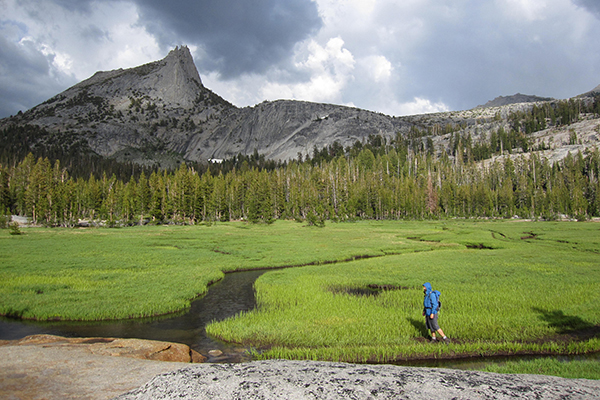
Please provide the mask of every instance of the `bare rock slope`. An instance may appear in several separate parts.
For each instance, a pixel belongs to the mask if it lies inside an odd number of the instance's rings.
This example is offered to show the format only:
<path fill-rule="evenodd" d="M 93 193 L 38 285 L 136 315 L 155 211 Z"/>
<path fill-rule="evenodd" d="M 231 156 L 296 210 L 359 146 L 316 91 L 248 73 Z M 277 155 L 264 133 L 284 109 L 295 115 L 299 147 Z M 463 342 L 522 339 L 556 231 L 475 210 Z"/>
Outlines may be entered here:
<path fill-rule="evenodd" d="M 184 367 L 191 361 L 201 361 L 198 354 L 193 354 L 187 345 L 135 339 L 87 338 L 66 338 L 49 335 L 33 335 L 17 341 L 0 341 L 0 399 L 109 399 L 142 385 L 156 375 Z"/>
<path fill-rule="evenodd" d="M 348 399 L 410 399 L 414 400 L 451 399 L 600 399 L 600 381 L 582 380 L 572 380 L 554 377 L 531 375 L 511 375 L 443 369 L 404 367 L 388 365 L 367 365 L 306 361 L 271 360 L 241 364 L 211 364 L 195 365 L 157 376 L 145 385 L 117 398 L 121 400 L 164 399 Z"/>

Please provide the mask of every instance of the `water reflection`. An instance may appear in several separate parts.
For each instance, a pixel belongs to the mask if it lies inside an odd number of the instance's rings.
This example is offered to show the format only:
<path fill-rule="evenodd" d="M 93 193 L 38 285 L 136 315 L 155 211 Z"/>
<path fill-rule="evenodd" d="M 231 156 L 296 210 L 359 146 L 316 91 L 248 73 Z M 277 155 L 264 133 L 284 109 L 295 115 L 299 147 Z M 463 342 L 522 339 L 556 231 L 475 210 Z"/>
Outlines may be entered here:
<path fill-rule="evenodd" d="M 212 285 L 205 296 L 194 301 L 188 311 L 174 315 L 155 318 L 97 322 L 35 322 L 15 320 L 4 318 L 0 319 L 0 339 L 9 340 L 19 339 L 29 335 L 38 334 L 49 334 L 70 337 L 107 337 L 134 338 L 167 341 L 187 344 L 193 349 L 205 355 L 210 349 L 217 349 L 227 352 L 231 352 L 233 346 L 216 340 L 206 335 L 205 326 L 213 320 L 222 320 L 230 317 L 242 311 L 252 310 L 256 305 L 253 285 L 255 280 L 266 271 L 259 270 L 226 274 L 223 280 Z"/>

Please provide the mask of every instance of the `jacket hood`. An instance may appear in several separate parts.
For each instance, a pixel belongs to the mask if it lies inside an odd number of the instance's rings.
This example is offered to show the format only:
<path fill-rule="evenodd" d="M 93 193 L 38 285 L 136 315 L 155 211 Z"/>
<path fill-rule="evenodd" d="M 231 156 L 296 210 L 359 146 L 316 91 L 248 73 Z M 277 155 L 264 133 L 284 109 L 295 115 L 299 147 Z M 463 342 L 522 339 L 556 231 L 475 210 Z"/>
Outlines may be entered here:
<path fill-rule="evenodd" d="M 428 282 L 424 283 L 423 285 L 426 289 L 427 293 L 430 293 L 432 291 L 432 287 L 430 283 Z"/>

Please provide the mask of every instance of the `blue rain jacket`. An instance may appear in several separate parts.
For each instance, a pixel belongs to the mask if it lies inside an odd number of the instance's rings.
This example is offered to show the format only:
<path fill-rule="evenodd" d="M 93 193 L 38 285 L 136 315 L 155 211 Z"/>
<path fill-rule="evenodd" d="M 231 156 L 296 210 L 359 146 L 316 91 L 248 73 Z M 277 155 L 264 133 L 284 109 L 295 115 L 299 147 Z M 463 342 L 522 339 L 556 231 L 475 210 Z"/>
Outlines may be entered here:
<path fill-rule="evenodd" d="M 437 314 L 438 312 L 437 308 L 438 302 L 437 296 L 433 292 L 431 284 L 427 282 L 422 285 L 427 289 L 424 296 L 424 311 L 426 316 L 430 316 L 432 314 Z"/>

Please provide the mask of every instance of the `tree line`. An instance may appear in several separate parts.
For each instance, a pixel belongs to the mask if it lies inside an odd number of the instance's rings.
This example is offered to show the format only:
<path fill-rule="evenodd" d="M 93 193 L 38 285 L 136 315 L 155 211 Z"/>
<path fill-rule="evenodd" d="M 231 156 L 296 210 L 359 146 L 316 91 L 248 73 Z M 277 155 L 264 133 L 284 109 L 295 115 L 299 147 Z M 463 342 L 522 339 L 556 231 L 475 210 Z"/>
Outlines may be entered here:
<path fill-rule="evenodd" d="M 506 157 L 483 165 L 443 154 L 438 160 L 425 152 L 398 151 L 394 148 L 383 154 L 376 154 L 368 148 L 364 148 L 352 157 L 341 155 L 313 164 L 312 160 L 300 162 L 296 160 L 274 169 L 260 169 L 244 161 L 240 167 L 215 174 L 208 168 L 202 172 L 184 164 L 174 171 L 154 171 L 147 176 L 143 170 L 138 177 L 124 180 L 105 173 L 99 178 L 71 177 L 58 161 L 51 162 L 48 158 L 35 158 L 30 154 L 14 166 L 0 166 L 0 212 L 28 216 L 36 223 L 51 226 L 75 226 L 80 220 L 101 221 L 110 226 L 152 223 L 169 223 L 192 224 L 243 219 L 255 223 L 270 223 L 278 219 L 294 219 L 321 226 L 326 220 L 339 221 L 359 219 L 426 219 L 458 217 L 463 218 L 502 218 L 519 217 L 552 220 L 564 215 L 579 219 L 600 216 L 600 154 L 596 151 L 568 156 L 560 162 L 551 164 L 534 153 L 513 159 Z"/>

